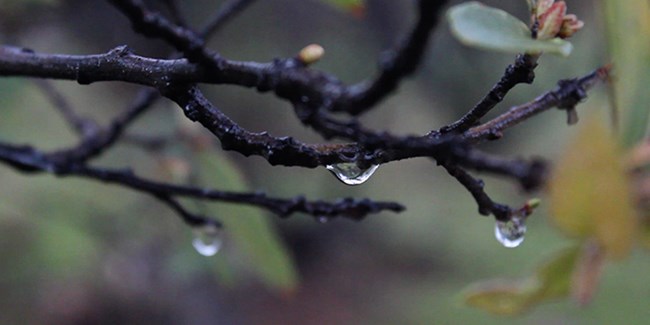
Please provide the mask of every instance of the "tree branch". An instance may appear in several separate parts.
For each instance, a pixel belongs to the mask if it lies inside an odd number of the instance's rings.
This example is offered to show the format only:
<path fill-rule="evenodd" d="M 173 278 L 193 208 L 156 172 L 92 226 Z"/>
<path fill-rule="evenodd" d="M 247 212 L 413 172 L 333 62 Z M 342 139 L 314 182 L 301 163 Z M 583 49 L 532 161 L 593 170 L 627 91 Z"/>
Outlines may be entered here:
<path fill-rule="evenodd" d="M 518 56 L 514 64 L 509 65 L 499 82 L 493 86 L 486 96 L 467 113 L 457 121 L 440 129 L 438 132 L 442 134 L 453 133 L 462 133 L 474 125 L 493 108 L 502 101 L 508 92 L 518 84 L 523 83 L 532 83 L 534 79 L 534 69 L 536 68 L 538 56 L 525 54 Z"/>
<path fill-rule="evenodd" d="M 282 199 L 269 197 L 262 193 L 242 193 L 222 191 L 211 189 L 175 185 L 153 181 L 138 177 L 130 170 L 119 170 L 93 167 L 77 163 L 70 163 L 62 164 L 52 156 L 28 146 L 16 146 L 0 143 L 0 161 L 21 171 L 34 173 L 45 172 L 52 173 L 60 177 L 74 176 L 97 180 L 118 185 L 151 195 L 162 201 L 169 206 L 182 217 L 184 221 L 191 225 L 195 225 L 207 222 L 206 218 L 195 215 L 184 209 L 174 198 L 181 197 L 251 205 L 265 209 L 281 217 L 287 217 L 297 212 L 305 213 L 317 218 L 328 218 L 343 217 L 359 220 L 370 214 L 386 210 L 396 212 L 400 212 L 404 210 L 403 206 L 397 203 L 387 202 L 377 202 L 366 199 L 358 200 L 348 198 L 332 203 L 321 201 L 308 201 L 302 197 L 298 197 L 291 199 Z"/>
<path fill-rule="evenodd" d="M 344 111 L 352 115 L 358 115 L 370 109 L 396 89 L 401 79 L 413 73 L 421 62 L 428 44 L 429 36 L 437 23 L 440 13 L 447 0 L 420 0 L 418 7 L 419 18 L 410 34 L 398 47 L 383 53 L 380 63 L 380 73 L 375 79 L 366 81 L 356 85 L 351 86 L 346 89 L 346 99 L 340 101 L 330 108 L 334 111 Z"/>
<path fill-rule="evenodd" d="M 607 81 L 611 66 L 604 66 L 581 78 L 577 79 L 560 80 L 556 89 L 545 93 L 529 103 L 513 107 L 505 113 L 481 125 L 470 129 L 463 134 L 464 138 L 474 142 L 485 140 L 491 140 L 501 138 L 505 130 L 528 119 L 532 116 L 540 113 L 554 107 L 567 111 L 568 114 L 574 114 L 573 110 L 578 103 L 586 98 L 588 90 L 592 88 L 598 81 Z"/>

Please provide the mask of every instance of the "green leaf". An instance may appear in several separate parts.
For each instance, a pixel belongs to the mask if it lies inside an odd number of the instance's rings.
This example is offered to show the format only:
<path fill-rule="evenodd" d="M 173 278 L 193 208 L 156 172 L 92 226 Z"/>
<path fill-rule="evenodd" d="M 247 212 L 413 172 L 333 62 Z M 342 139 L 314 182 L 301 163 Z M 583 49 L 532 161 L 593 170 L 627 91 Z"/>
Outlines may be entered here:
<path fill-rule="evenodd" d="M 554 299 L 568 296 L 571 291 L 572 283 L 572 275 L 579 259 L 581 250 L 579 245 L 561 251 L 542 265 L 536 270 L 535 277 L 538 283 L 538 289 L 536 293 L 536 298 L 538 301 Z"/>
<path fill-rule="evenodd" d="M 646 135 L 650 116 L 650 93 L 646 89 L 650 79 L 650 19 L 650 3 L 646 0 L 603 0 L 606 20 L 608 46 L 610 51 L 611 58 L 614 64 L 614 75 L 613 85 L 615 110 L 616 108 L 623 124 L 621 126 L 623 141 L 627 147 L 634 145 Z"/>
<path fill-rule="evenodd" d="M 265 215 L 259 209 L 255 208 L 229 204 L 214 204 L 210 203 L 208 214 L 217 218 L 224 223 L 227 239 L 223 244 L 235 246 L 233 251 L 242 254 L 247 267 L 247 271 L 252 273 L 264 283 L 270 287 L 284 291 L 291 291 L 298 285 L 298 274 L 293 261 L 270 221 L 271 216 Z M 247 187 L 241 173 L 231 161 L 213 151 L 204 151 L 198 154 L 198 158 L 201 168 L 201 179 L 204 185 L 234 191 L 248 191 Z"/>
<path fill-rule="evenodd" d="M 509 280 L 487 281 L 473 285 L 465 293 L 465 303 L 472 307 L 484 310 L 493 314 L 509 316 L 517 315 L 525 312 L 539 304 L 551 300 L 568 296 L 572 289 L 573 272 L 580 255 L 580 247 L 576 246 L 562 251 L 546 262 L 539 266 L 535 274 L 524 280 Z"/>
<path fill-rule="evenodd" d="M 509 281 L 503 280 L 478 283 L 472 286 L 464 292 L 464 302 L 469 306 L 483 310 L 493 314 L 508 316 L 520 314 L 527 310 L 531 305 L 531 299 L 535 293 L 536 287 L 534 282 L 511 280 Z"/>
<path fill-rule="evenodd" d="M 559 163 L 556 165 L 549 183 L 550 206 L 553 221 L 561 230 L 570 235 L 587 239 L 595 239 L 604 249 L 609 257 L 620 258 L 627 256 L 632 248 L 637 230 L 637 219 L 630 191 L 630 186 L 620 149 L 616 140 L 600 118 L 592 117 L 583 125 L 576 138 L 568 147 Z"/>
<path fill-rule="evenodd" d="M 534 54 L 545 52 L 567 56 L 571 53 L 572 47 L 571 43 L 557 38 L 549 40 L 536 40 L 531 37 L 531 31 L 522 21 L 502 10 L 490 7 L 477 2 L 468 2 L 450 8 L 447 14 L 452 33 L 465 45 L 506 52 L 519 53 L 523 52 Z"/>

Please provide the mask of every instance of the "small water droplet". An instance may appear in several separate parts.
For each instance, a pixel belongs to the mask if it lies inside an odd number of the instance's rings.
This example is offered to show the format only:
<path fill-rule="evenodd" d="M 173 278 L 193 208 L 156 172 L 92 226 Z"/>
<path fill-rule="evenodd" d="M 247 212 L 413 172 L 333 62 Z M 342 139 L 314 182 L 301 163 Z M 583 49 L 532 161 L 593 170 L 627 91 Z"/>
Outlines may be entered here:
<path fill-rule="evenodd" d="M 328 222 L 329 220 L 329 218 L 325 216 L 321 216 L 319 217 L 318 218 L 318 222 L 322 224 L 324 224 Z"/>
<path fill-rule="evenodd" d="M 500 221 L 496 221 L 495 230 L 495 237 L 504 247 L 513 248 L 518 246 L 524 241 L 526 229 L 525 220 L 522 218 L 514 216 L 510 221 L 504 222 Z"/>
<path fill-rule="evenodd" d="M 213 256 L 220 250 L 222 242 L 220 235 L 220 229 L 216 226 L 212 224 L 208 224 L 200 227 L 198 227 L 194 230 L 195 234 L 195 238 L 193 239 L 192 244 L 198 253 L 204 256 Z"/>
<path fill-rule="evenodd" d="M 367 169 L 362 169 L 354 162 L 351 163 L 342 163 L 331 165 L 327 165 L 326 168 L 336 176 L 339 180 L 348 185 L 358 185 L 363 183 L 369 179 L 380 165 L 372 165 Z"/>

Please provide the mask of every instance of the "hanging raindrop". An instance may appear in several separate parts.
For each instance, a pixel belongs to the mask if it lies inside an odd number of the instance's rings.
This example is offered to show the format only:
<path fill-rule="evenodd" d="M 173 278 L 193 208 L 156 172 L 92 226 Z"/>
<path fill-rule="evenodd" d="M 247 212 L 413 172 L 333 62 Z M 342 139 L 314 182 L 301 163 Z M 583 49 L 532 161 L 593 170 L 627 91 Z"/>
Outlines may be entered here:
<path fill-rule="evenodd" d="M 339 180 L 348 185 L 358 185 L 363 183 L 369 179 L 380 165 L 371 165 L 369 168 L 365 169 L 360 168 L 355 161 L 351 163 L 342 163 L 331 165 L 327 165 L 326 168 L 336 176 Z"/>
<path fill-rule="evenodd" d="M 525 223 L 525 219 L 520 217 L 514 216 L 512 219 L 506 222 L 500 221 L 496 221 L 495 230 L 495 236 L 498 241 L 505 247 L 512 248 L 519 246 L 523 242 L 525 238 L 526 227 Z"/>
<path fill-rule="evenodd" d="M 192 242 L 193 247 L 195 248 L 198 253 L 204 256 L 212 256 L 216 254 L 221 248 L 222 240 L 220 236 L 220 229 L 213 224 L 208 224 L 198 227 L 194 230 L 195 236 Z"/>

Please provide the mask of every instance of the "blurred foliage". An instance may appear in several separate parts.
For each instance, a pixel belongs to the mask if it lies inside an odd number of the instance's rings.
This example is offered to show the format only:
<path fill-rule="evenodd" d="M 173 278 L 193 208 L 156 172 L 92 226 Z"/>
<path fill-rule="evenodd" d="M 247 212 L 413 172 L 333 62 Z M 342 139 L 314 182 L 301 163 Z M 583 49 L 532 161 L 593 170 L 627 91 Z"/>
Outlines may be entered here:
<path fill-rule="evenodd" d="M 499 315 L 511 316 L 521 314 L 537 304 L 550 300 L 564 297 L 569 294 L 571 286 L 571 276 L 580 252 L 579 245 L 562 251 L 547 262 L 538 267 L 537 271 L 530 278 L 519 280 L 494 280 L 487 282 L 475 284 L 466 291 L 464 299 L 467 304 Z"/>
<path fill-rule="evenodd" d="M 569 146 L 555 168 L 549 184 L 549 197 L 554 224 L 561 230 L 570 236 L 585 240 L 595 239 L 611 258 L 618 259 L 628 256 L 637 236 L 637 218 L 630 191 L 631 187 L 618 144 L 614 134 L 608 130 L 602 119 L 592 116 L 582 124 L 581 131 Z"/>
<path fill-rule="evenodd" d="M 606 21 L 607 39 L 610 55 L 615 68 L 615 76 L 612 83 L 613 93 L 613 101 L 621 121 L 620 126 L 624 144 L 629 147 L 638 142 L 647 135 L 650 112 L 650 94 L 645 87 L 650 81 L 650 20 L 650 2 L 643 0 L 617 1 L 613 0 L 602 0 Z"/>

